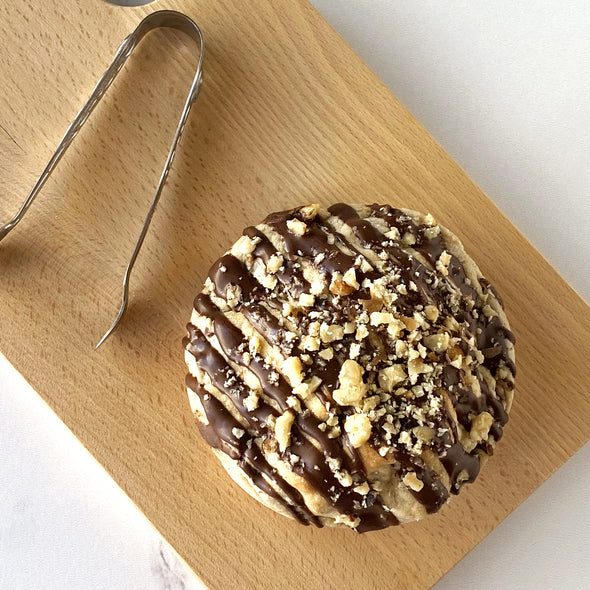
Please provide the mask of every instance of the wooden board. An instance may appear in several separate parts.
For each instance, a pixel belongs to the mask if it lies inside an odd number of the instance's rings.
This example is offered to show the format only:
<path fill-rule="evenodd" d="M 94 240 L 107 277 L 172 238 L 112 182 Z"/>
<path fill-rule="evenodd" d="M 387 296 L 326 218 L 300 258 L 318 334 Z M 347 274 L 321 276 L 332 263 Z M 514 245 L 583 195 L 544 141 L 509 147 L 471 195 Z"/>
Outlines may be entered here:
<path fill-rule="evenodd" d="M 181 35 L 154 33 L 137 52 L 84 129 L 22 224 L 0 246 L 0 349 L 94 455 L 210 588 L 426 588 L 433 584 L 590 437 L 590 401 L 586 376 L 590 354 L 590 310 L 304 0 L 170 0 L 165 6 L 185 11 L 201 25 L 207 42 L 204 90 L 190 118 L 175 165 L 132 281 L 132 305 L 123 324 L 98 353 L 92 348 L 114 317 L 119 304 L 121 276 L 163 161 L 195 64 L 193 49 Z M 517 338 L 517 396 L 504 440 L 476 483 L 437 515 L 415 524 L 361 536 L 345 531 L 300 527 L 258 505 L 230 481 L 198 435 L 186 400 L 181 342 L 193 299 L 211 263 L 247 224 L 255 223 L 270 211 L 316 200 L 325 204 L 338 200 L 377 201 L 429 211 L 458 234 L 486 274 L 503 294 Z M 32 0 L 0 4 L 0 127 L 0 218 L 8 218 L 17 208 L 122 39 L 148 11 L 164 5 L 125 10 L 96 0 Z"/>

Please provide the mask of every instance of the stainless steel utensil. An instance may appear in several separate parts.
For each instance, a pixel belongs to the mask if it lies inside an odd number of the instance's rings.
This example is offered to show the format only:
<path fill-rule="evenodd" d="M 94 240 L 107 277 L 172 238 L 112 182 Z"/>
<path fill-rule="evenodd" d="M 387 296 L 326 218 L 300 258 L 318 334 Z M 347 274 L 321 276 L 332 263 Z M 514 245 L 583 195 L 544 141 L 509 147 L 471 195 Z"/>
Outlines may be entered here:
<path fill-rule="evenodd" d="M 118 314 L 110 327 L 96 345 L 95 350 L 106 340 L 117 326 L 126 311 L 129 298 L 129 284 L 131 272 L 148 230 L 149 226 L 163 189 L 176 152 L 179 140 L 183 131 L 192 105 L 198 96 L 202 83 L 202 77 L 204 50 L 204 42 L 202 34 L 196 23 L 186 15 L 173 10 L 162 10 L 150 14 L 143 19 L 136 28 L 120 45 L 111 64 L 99 80 L 86 104 L 84 105 L 66 131 L 55 152 L 17 213 L 13 218 L 0 228 L 0 242 L 20 222 L 50 175 L 74 139 L 85 122 L 122 68 L 127 59 L 146 34 L 155 29 L 163 27 L 177 29 L 185 33 L 195 40 L 199 46 L 199 58 L 197 68 L 162 172 L 143 225 L 124 274 L 122 302 Z"/>

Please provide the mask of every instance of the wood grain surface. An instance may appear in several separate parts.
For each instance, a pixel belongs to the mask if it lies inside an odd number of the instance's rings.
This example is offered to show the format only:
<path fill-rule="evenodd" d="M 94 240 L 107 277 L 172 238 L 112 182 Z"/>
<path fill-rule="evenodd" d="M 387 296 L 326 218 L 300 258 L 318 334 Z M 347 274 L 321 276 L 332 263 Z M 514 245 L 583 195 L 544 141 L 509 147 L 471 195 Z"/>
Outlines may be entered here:
<path fill-rule="evenodd" d="M 148 11 L 166 7 L 184 11 L 199 23 L 206 39 L 205 81 L 132 280 L 132 305 L 122 325 L 97 353 L 92 349 L 118 311 L 122 273 L 162 166 L 196 63 L 194 48 L 180 33 L 156 32 L 143 42 L 80 134 L 24 221 L 0 246 L 0 349 L 100 462 L 208 586 L 215 589 L 309 588 L 428 588 L 590 438 L 590 399 L 586 374 L 590 355 L 590 313 L 587 306 L 473 183 L 315 11 L 302 0 L 172 0 L 130 10 L 95 0 L 27 0 L 0 3 L 0 146 L 0 219 L 8 219 L 16 210 L 121 41 Z M 181 342 L 194 298 L 210 265 L 247 225 L 256 223 L 270 211 L 310 202 L 330 203 L 338 200 L 381 202 L 428 211 L 455 232 L 503 296 L 517 339 L 517 390 L 511 418 L 497 452 L 477 480 L 438 514 L 418 523 L 364 535 L 338 530 L 305 528 L 258 505 L 230 481 L 194 427 L 184 388 L 184 366 Z"/>

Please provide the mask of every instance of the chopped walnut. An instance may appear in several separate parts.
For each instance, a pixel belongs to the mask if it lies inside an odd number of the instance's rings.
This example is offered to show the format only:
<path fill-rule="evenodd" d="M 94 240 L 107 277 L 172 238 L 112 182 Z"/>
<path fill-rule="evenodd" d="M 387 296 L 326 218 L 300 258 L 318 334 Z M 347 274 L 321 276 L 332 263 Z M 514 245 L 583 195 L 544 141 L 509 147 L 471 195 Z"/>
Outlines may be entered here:
<path fill-rule="evenodd" d="M 251 390 L 248 396 L 244 400 L 244 406 L 247 411 L 251 412 L 258 408 L 260 395 L 258 391 L 254 390 Z"/>
<path fill-rule="evenodd" d="M 328 438 L 332 439 L 337 438 L 341 436 L 341 430 L 340 426 L 336 426 L 332 428 L 328 434 Z"/>
<path fill-rule="evenodd" d="M 299 400 L 295 395 L 290 395 L 292 396 L 287 397 L 286 402 L 288 406 L 297 412 L 300 413 L 302 410 L 301 404 Z"/>
<path fill-rule="evenodd" d="M 408 472 L 403 478 L 403 483 L 414 491 L 418 492 L 422 490 L 424 486 L 424 484 L 417 476 L 415 472 Z"/>
<path fill-rule="evenodd" d="M 306 233 L 307 229 L 307 225 L 301 221 L 294 219 L 290 219 L 286 221 L 287 228 L 288 226 L 289 231 L 298 236 L 302 236 Z"/>
<path fill-rule="evenodd" d="M 339 373 L 339 381 L 340 387 L 333 392 L 333 398 L 340 406 L 358 404 L 365 396 L 368 390 L 367 386 L 362 379 L 364 371 L 362 367 L 354 360 L 348 359 L 343 364 Z"/>
<path fill-rule="evenodd" d="M 242 235 L 236 242 L 233 246 L 231 250 L 233 254 L 237 257 L 246 256 L 252 253 L 255 249 L 256 245 L 259 240 L 250 238 L 249 236 Z"/>
<path fill-rule="evenodd" d="M 451 256 L 445 249 L 436 262 L 436 269 L 444 276 L 448 276 L 448 270 L 449 264 L 451 260 Z"/>
<path fill-rule="evenodd" d="M 370 488 L 369 484 L 366 481 L 361 484 L 356 486 L 353 488 L 355 492 L 361 495 L 365 496 L 370 492 Z"/>
<path fill-rule="evenodd" d="M 337 325 L 328 325 L 327 323 L 323 322 L 320 327 L 319 331 L 320 337 L 323 343 L 330 343 L 342 339 L 344 335 L 344 327 Z"/>
<path fill-rule="evenodd" d="M 351 359 L 355 359 L 359 357 L 360 353 L 360 344 L 358 343 L 353 343 L 350 345 L 349 354 L 349 358 Z"/>
<path fill-rule="evenodd" d="M 361 340 L 365 338 L 369 335 L 369 332 L 366 326 L 367 325 L 362 324 L 360 325 L 359 325 L 356 331 L 355 338 L 357 340 Z"/>
<path fill-rule="evenodd" d="M 450 341 L 450 337 L 448 333 L 438 333 L 427 336 L 423 338 L 424 345 L 431 350 L 435 352 L 443 352 L 447 350 L 449 346 Z"/>
<path fill-rule="evenodd" d="M 418 359 L 420 356 L 419 351 L 416 349 L 412 347 L 409 347 L 408 352 L 408 356 L 409 360 L 411 360 Z"/>
<path fill-rule="evenodd" d="M 283 256 L 279 253 L 274 253 L 268 260 L 266 264 L 266 268 L 267 272 L 273 274 L 277 272 L 282 266 L 284 261 Z"/>
<path fill-rule="evenodd" d="M 434 239 L 439 236 L 440 232 L 440 227 L 438 226 L 433 226 L 435 227 L 431 227 L 427 228 L 424 232 L 424 236 L 428 239 L 430 240 Z"/>
<path fill-rule="evenodd" d="M 352 293 L 356 288 L 346 283 L 343 279 L 338 277 L 332 279 L 329 289 L 332 294 L 339 296 L 346 296 Z M 336 276 L 340 273 L 335 273 Z"/>
<path fill-rule="evenodd" d="M 343 487 L 349 487 L 352 485 L 353 481 L 351 474 L 345 471 L 337 471 L 335 474 L 338 480 Z"/>
<path fill-rule="evenodd" d="M 434 323 L 438 320 L 439 314 L 438 308 L 434 305 L 429 304 L 431 305 L 426 305 L 424 309 L 424 314 L 429 321 Z"/>
<path fill-rule="evenodd" d="M 356 329 L 356 324 L 353 322 L 346 322 L 344 326 L 344 334 L 350 334 L 354 333 L 357 328 Z"/>
<path fill-rule="evenodd" d="M 407 343 L 402 340 L 397 340 L 395 343 L 395 352 L 398 357 L 403 357 L 407 354 L 408 348 Z"/>
<path fill-rule="evenodd" d="M 322 381 L 319 377 L 313 376 L 312 378 L 301 383 L 293 388 L 293 392 L 302 399 L 307 399 L 318 388 Z"/>
<path fill-rule="evenodd" d="M 373 268 L 366 258 L 360 256 L 357 258 L 358 264 L 359 262 L 359 267 L 362 273 L 367 273 L 373 270 Z"/>
<path fill-rule="evenodd" d="M 395 228 L 392 228 L 384 234 L 387 238 L 391 240 L 396 241 L 400 240 L 400 233 L 398 228 L 394 227 Z"/>
<path fill-rule="evenodd" d="M 405 444 L 406 445 L 411 443 L 411 438 L 410 434 L 406 431 L 405 430 L 400 433 L 400 434 L 398 438 L 398 442 L 401 444 Z"/>
<path fill-rule="evenodd" d="M 408 361 L 408 374 L 410 377 L 412 379 L 423 373 L 428 373 L 433 371 L 432 365 L 427 364 L 420 358 L 416 358 Z M 412 381 L 415 382 L 415 380 Z"/>
<path fill-rule="evenodd" d="M 299 208 L 299 212 L 301 216 L 304 220 L 309 221 L 313 220 L 318 214 L 320 207 L 320 205 L 316 203 Z"/>
<path fill-rule="evenodd" d="M 302 383 L 304 377 L 302 364 L 299 357 L 289 357 L 285 359 L 282 365 L 282 371 L 287 380 L 292 388 Z"/>
<path fill-rule="evenodd" d="M 400 317 L 401 320 L 407 330 L 407 331 L 412 332 L 418 327 L 418 321 L 413 317 Z"/>
<path fill-rule="evenodd" d="M 371 423 L 368 416 L 363 414 L 353 414 L 346 417 L 344 424 L 344 428 L 351 444 L 354 448 L 358 448 L 368 441 L 371 435 Z"/>
<path fill-rule="evenodd" d="M 429 442 L 433 440 L 435 433 L 433 429 L 426 426 L 417 426 L 412 429 L 412 431 L 416 437 L 420 440 L 424 442 Z"/>
<path fill-rule="evenodd" d="M 382 369 L 379 373 L 379 377 L 378 378 L 380 387 L 387 392 L 390 393 L 394 390 L 395 386 L 404 381 L 407 376 L 406 372 L 403 366 L 398 364 Z"/>
<path fill-rule="evenodd" d="M 394 322 L 395 318 L 391 313 L 385 312 L 372 312 L 370 315 L 370 321 L 371 325 L 376 326 L 383 324 L 389 324 Z"/>
<path fill-rule="evenodd" d="M 334 354 L 332 347 L 328 347 L 326 348 L 321 350 L 318 354 L 319 357 L 325 360 L 330 360 L 333 358 Z"/>
<path fill-rule="evenodd" d="M 373 395 L 373 396 L 363 399 L 362 410 L 363 412 L 367 413 L 374 409 L 378 406 L 381 401 L 380 395 Z"/>
<path fill-rule="evenodd" d="M 300 295 L 298 302 L 300 306 L 305 307 L 311 307 L 313 306 L 315 301 L 315 296 L 312 294 L 304 293 Z"/>
<path fill-rule="evenodd" d="M 318 279 L 314 279 L 316 280 L 312 280 L 310 287 L 310 292 L 314 295 L 319 295 L 323 293 L 324 293 L 326 286 L 325 284 L 322 280 Z"/>
<path fill-rule="evenodd" d="M 228 304 L 232 309 L 236 307 L 240 302 L 242 294 L 241 286 L 233 284 L 229 284 L 226 289 L 226 300 Z"/>
<path fill-rule="evenodd" d="M 413 233 L 410 232 L 406 232 L 402 237 L 402 243 L 407 246 L 410 246 L 415 244 L 416 243 L 416 239 Z"/>
<path fill-rule="evenodd" d="M 316 336 L 304 336 L 301 340 L 301 346 L 304 350 L 311 351 L 315 351 L 319 350 L 320 346 L 320 339 Z"/>
<path fill-rule="evenodd" d="M 389 335 L 393 338 L 397 338 L 401 332 L 404 328 L 404 325 L 400 320 L 396 319 L 394 321 L 388 324 L 387 331 Z"/>
<path fill-rule="evenodd" d="M 262 347 L 262 339 L 257 334 L 253 334 L 248 343 L 249 351 L 252 355 L 256 355 L 261 351 Z"/>
<path fill-rule="evenodd" d="M 355 268 L 351 268 L 346 271 L 342 278 L 343 282 L 350 286 L 355 290 L 359 288 L 359 284 L 356 278 Z"/>
<path fill-rule="evenodd" d="M 240 438 L 245 434 L 245 431 L 243 429 L 235 427 L 232 428 L 232 433 L 235 437 L 239 439 Z"/>
<path fill-rule="evenodd" d="M 480 442 L 486 439 L 494 420 L 490 413 L 486 412 L 482 412 L 476 416 L 473 420 L 471 425 L 471 429 L 469 434 L 470 438 L 475 441 Z"/>
<path fill-rule="evenodd" d="M 291 434 L 290 431 L 295 417 L 292 411 L 288 410 L 276 419 L 274 430 L 277 441 L 278 441 L 280 450 L 283 451 L 289 446 Z"/>
<path fill-rule="evenodd" d="M 308 331 L 309 335 L 314 336 L 318 336 L 320 332 L 320 322 L 318 321 L 313 321 L 315 322 L 311 322 L 308 326 Z"/>
<path fill-rule="evenodd" d="M 450 359 L 450 364 L 456 368 L 461 370 L 463 363 L 463 352 L 458 346 L 454 346 L 447 351 L 448 356 L 451 360 Z"/>

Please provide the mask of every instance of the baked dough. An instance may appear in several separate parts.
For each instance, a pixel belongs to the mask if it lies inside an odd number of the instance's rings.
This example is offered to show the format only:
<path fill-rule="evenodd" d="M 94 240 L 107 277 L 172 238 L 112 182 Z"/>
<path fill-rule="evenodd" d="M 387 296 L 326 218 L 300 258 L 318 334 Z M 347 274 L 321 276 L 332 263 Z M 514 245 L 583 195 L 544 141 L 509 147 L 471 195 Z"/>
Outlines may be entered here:
<path fill-rule="evenodd" d="M 313 204 L 268 216 L 259 226 L 247 228 L 231 249 L 212 266 L 202 292 L 196 297 L 185 343 L 189 400 L 200 430 L 232 478 L 254 498 L 276 511 L 306 524 L 350 527 L 359 533 L 416 520 L 439 510 L 466 483 L 474 481 L 484 459 L 491 455 L 508 419 L 513 396 L 515 370 L 514 339 L 499 296 L 466 252 L 458 238 L 428 215 L 389 206 L 335 204 L 327 210 Z"/>

